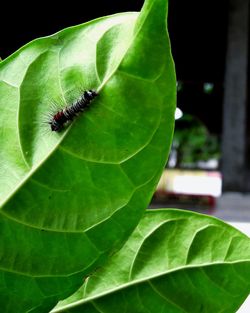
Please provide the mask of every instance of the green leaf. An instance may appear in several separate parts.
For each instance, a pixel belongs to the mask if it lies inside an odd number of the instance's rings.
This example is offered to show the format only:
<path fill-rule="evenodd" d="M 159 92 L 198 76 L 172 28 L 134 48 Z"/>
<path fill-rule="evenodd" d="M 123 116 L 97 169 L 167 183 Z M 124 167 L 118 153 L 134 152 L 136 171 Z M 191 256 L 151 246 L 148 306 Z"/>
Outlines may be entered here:
<path fill-rule="evenodd" d="M 84 285 L 73 296 L 61 303 L 59 307 L 51 312 L 57 313 L 62 312 L 79 313 L 83 312 L 94 313 L 100 312 L 105 313 L 121 312 L 138 313 L 157 313 L 161 312 L 174 313 L 234 313 L 250 292 L 250 239 L 239 231 L 217 219 L 191 212 L 171 209 L 167 210 L 161 210 L 147 211 L 144 217 L 132 235 L 120 251 L 116 253 L 106 265 L 88 279 Z"/>
<path fill-rule="evenodd" d="M 67 29 L 49 37 L 38 39 L 23 47 L 0 64 L 0 229 L 1 236 L 0 255 L 0 302 L 2 312 L 48 312 L 59 300 L 73 293 L 82 283 L 83 278 L 106 259 L 108 255 L 121 246 L 136 226 L 149 202 L 167 159 L 173 132 L 176 82 L 166 26 L 167 0 L 147 0 L 141 13 L 127 13 L 101 18 L 85 24 Z M 49 113 L 52 102 L 57 101 L 59 107 L 76 100 L 83 90 L 94 89 L 100 93 L 91 105 L 90 109 L 80 116 L 61 133 L 52 133 L 47 125 L 42 123 L 45 115 Z"/>

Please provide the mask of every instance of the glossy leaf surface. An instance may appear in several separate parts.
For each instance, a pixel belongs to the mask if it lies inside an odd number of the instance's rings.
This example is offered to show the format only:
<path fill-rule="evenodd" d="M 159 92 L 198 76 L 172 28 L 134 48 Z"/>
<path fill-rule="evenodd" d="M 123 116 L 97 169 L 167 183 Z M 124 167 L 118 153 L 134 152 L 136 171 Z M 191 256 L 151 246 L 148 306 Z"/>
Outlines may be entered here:
<path fill-rule="evenodd" d="M 157 210 L 153 211 L 147 211 L 137 228 L 121 250 L 105 266 L 90 277 L 79 291 L 52 312 L 77 313 L 110 313 L 114 312 L 131 313 L 202 313 L 235 313 L 250 292 L 250 238 L 225 223 L 214 218 L 186 211 L 176 210 Z"/>
<path fill-rule="evenodd" d="M 75 291 L 82 283 L 83 277 L 87 275 L 113 251 L 119 247 L 134 229 L 148 204 L 166 161 L 172 137 L 175 105 L 175 77 L 166 25 L 167 0 L 147 0 L 140 14 L 128 13 L 101 18 L 85 24 L 67 29 L 49 37 L 38 39 L 25 46 L 0 64 L 0 230 L 1 234 L 0 255 L 0 302 L 2 312 L 47 312 L 59 300 Z M 95 89 L 99 94 L 88 109 L 60 133 L 51 132 L 48 124 L 43 124 L 44 118 L 51 110 L 51 103 L 55 101 L 58 109 L 74 102 L 86 89 Z"/>

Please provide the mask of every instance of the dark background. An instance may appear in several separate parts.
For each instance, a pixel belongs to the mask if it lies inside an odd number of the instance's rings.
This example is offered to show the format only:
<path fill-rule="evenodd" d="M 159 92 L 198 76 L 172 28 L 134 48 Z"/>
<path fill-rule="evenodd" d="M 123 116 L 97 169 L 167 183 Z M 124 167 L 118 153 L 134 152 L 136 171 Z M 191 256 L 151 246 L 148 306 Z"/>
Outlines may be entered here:
<path fill-rule="evenodd" d="M 183 82 L 183 89 L 178 95 L 178 106 L 185 112 L 195 114 L 205 123 L 211 132 L 216 133 L 220 136 L 222 127 L 223 81 L 224 79 L 227 30 L 227 13 L 228 7 L 227 0 L 198 1 L 194 0 L 170 0 L 169 7 L 169 29 L 172 45 L 172 50 L 176 66 L 177 79 Z M 50 35 L 66 27 L 79 24 L 98 17 L 124 11 L 139 11 L 143 4 L 143 0 L 117 1 L 106 0 L 102 2 L 94 0 L 86 2 L 74 1 L 57 4 L 51 1 L 52 6 L 44 2 L 16 3 L 1 3 L 1 17 L 0 24 L 1 30 L 0 55 L 3 59 L 28 42 L 38 37 Z M 203 87 L 204 82 L 211 82 L 215 85 L 212 94 L 204 94 Z"/>

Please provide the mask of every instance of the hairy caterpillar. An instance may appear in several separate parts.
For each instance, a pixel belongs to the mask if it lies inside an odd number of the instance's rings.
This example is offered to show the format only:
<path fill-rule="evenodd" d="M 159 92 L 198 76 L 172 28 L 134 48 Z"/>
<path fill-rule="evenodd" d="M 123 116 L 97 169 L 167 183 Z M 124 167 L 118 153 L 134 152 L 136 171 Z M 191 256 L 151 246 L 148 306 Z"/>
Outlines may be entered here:
<path fill-rule="evenodd" d="M 88 90 L 83 93 L 81 97 L 72 104 L 57 112 L 51 117 L 48 123 L 50 124 L 51 130 L 51 131 L 60 132 L 64 127 L 67 122 L 72 121 L 75 117 L 88 108 L 92 100 L 98 95 L 96 91 L 92 90 Z"/>

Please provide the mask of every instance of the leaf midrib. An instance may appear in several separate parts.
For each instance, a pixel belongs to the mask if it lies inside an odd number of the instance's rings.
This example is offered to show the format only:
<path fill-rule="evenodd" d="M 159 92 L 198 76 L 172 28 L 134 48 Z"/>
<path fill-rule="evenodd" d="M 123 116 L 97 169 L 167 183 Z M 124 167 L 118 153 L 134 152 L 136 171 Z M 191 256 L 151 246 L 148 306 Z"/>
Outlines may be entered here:
<path fill-rule="evenodd" d="M 71 124 L 65 131 L 65 132 L 58 141 L 58 142 L 46 157 L 39 162 L 35 167 L 32 167 L 32 170 L 29 172 L 27 174 L 21 181 L 17 186 L 3 201 L 0 206 L 0 211 L 4 206 L 18 191 L 26 182 L 53 154 L 61 144 L 68 134 L 70 129 L 71 128 L 73 124 Z M 140 33 L 141 29 L 143 26 L 146 19 L 150 12 L 150 10 L 148 10 L 148 12 L 140 26 L 133 36 L 128 44 L 128 48 L 124 51 L 124 53 L 121 57 L 121 58 L 116 67 L 97 89 L 98 93 L 99 93 L 114 75 L 120 66 L 123 60 L 135 39 L 138 35 Z M 111 17 L 109 16 L 106 16 L 108 17 L 96 19 L 87 23 L 84 24 L 85 26 L 94 23 L 99 20 Z M 10 58 L 17 54 L 19 52 L 27 46 L 31 44 L 31 42 L 16 52 L 14 55 L 10 56 Z M 53 38 L 53 36 L 56 36 L 59 32 L 55 34 L 47 37 L 48 38 Z M 131 21 L 135 24 L 140 14 L 139 14 L 136 20 Z M 81 25 L 76 25 L 78 26 L 72 26 L 76 28 L 81 27 Z M 38 39 L 35 39 L 38 41 L 44 39 L 42 38 Z M 60 77 L 58 74 L 59 83 L 61 84 L 60 81 Z M 157 128 L 157 126 L 155 130 L 154 134 L 156 132 Z M 100 163 L 102 163 L 102 164 L 106 163 L 105 161 Z M 113 164 L 112 162 L 108 163 L 109 164 Z M 153 3 L 150 8 L 151 9 L 153 5 Z M 1 62 L 1 66 L 4 62 Z M 115 16 L 116 15 L 112 15 L 110 16 Z M 158 126 L 159 128 L 159 123 Z"/>
<path fill-rule="evenodd" d="M 207 263 L 192 265 L 188 265 L 179 267 L 166 271 L 164 271 L 153 276 L 144 277 L 143 279 L 136 279 L 123 284 L 121 286 L 111 289 L 107 290 L 102 293 L 92 296 L 86 298 L 64 306 L 60 308 L 54 309 L 49 313 L 57 313 L 64 312 L 64 310 L 71 309 L 79 306 L 89 302 L 113 293 L 130 287 L 138 284 L 142 284 L 145 282 L 155 279 L 159 278 L 166 275 L 171 274 L 178 271 L 189 269 L 202 268 L 207 267 L 211 267 L 217 265 L 234 265 L 239 264 L 250 263 L 250 259 L 246 259 L 248 260 L 239 260 L 231 262 L 221 262 Z M 86 286 L 85 290 L 87 288 L 87 284 Z"/>

